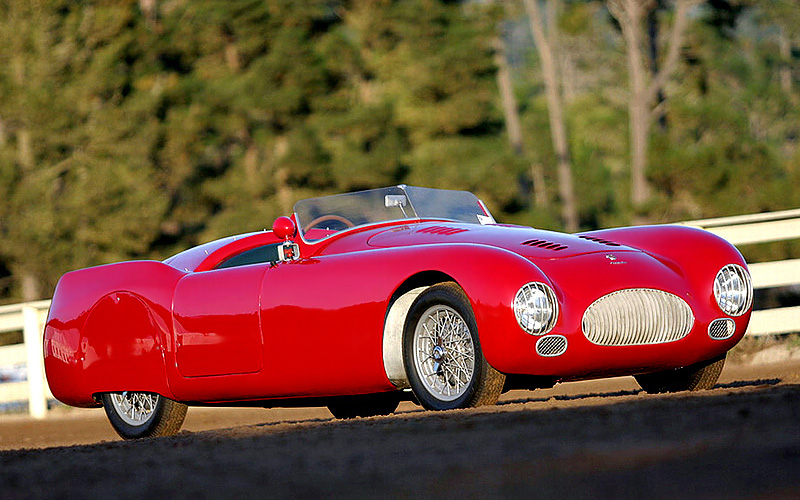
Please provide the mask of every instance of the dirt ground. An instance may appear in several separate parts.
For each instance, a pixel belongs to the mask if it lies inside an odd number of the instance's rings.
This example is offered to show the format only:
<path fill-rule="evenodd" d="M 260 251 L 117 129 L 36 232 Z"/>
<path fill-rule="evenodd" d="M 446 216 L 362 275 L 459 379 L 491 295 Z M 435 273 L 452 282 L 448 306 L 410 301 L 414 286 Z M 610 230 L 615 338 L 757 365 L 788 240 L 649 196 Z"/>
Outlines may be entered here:
<path fill-rule="evenodd" d="M 621 498 L 800 499 L 800 360 L 781 363 L 727 366 L 715 390 L 667 395 L 643 395 L 631 377 L 559 385 L 550 390 L 508 392 L 497 406 L 447 412 L 426 412 L 407 402 L 392 416 L 336 422 L 325 409 L 190 409 L 182 432 L 174 437 L 122 443 L 111 429 L 102 410 L 59 410 L 42 422 L 17 416 L 0 419 L 0 499 L 75 498 L 289 498 Z"/>

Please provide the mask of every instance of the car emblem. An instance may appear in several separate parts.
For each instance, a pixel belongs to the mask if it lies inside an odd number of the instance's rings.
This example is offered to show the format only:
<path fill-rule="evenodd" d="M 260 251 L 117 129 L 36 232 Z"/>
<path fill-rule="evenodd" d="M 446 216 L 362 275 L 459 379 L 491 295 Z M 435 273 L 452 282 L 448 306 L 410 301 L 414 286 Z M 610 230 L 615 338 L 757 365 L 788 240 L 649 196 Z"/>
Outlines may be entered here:
<path fill-rule="evenodd" d="M 605 256 L 609 261 L 610 264 L 614 265 L 618 265 L 627 264 L 627 262 L 623 260 L 619 260 L 617 256 L 613 254 L 606 254 Z"/>

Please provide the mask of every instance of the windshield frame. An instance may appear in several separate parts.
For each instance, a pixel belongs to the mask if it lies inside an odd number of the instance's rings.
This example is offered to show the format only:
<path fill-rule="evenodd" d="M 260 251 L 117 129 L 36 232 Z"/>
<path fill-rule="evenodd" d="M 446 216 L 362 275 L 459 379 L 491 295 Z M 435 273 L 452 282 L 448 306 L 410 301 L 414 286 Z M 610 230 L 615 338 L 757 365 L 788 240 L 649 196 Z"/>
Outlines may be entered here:
<path fill-rule="evenodd" d="M 311 198 L 299 201 L 294 205 L 294 217 L 297 224 L 298 232 L 303 242 L 313 244 L 323 241 L 334 235 L 365 227 L 391 222 L 414 221 L 425 219 L 433 219 L 475 224 L 496 224 L 495 220 L 483 202 L 470 192 L 408 186 L 402 184 L 396 186 Z M 318 233 L 318 237 L 309 237 L 309 230 L 321 229 L 328 232 Z M 332 227 L 324 228 L 312 227 L 329 220 Z"/>

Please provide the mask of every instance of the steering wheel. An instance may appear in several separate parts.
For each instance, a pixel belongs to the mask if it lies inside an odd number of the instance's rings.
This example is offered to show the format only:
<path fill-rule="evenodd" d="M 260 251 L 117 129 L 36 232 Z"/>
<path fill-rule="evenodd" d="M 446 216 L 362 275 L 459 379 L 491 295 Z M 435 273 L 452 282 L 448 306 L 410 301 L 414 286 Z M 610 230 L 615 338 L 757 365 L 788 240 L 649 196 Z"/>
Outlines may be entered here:
<path fill-rule="evenodd" d="M 341 223 L 350 228 L 356 225 L 348 219 L 344 217 L 337 215 L 332 214 L 328 214 L 316 218 L 309 223 L 304 227 L 303 231 L 306 232 L 315 226 L 322 222 L 329 221 L 336 221 Z"/>

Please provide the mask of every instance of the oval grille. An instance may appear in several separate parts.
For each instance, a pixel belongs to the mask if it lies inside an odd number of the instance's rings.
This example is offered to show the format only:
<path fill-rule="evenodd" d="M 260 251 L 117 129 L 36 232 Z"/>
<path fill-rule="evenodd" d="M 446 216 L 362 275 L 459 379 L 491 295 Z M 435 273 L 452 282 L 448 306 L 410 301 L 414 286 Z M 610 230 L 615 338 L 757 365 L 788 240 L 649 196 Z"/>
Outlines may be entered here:
<path fill-rule="evenodd" d="M 729 318 L 724 318 L 722 319 L 717 319 L 711 322 L 708 331 L 710 338 L 717 340 L 723 340 L 731 337 L 735 331 L 735 322 Z"/>
<path fill-rule="evenodd" d="M 622 346 L 656 344 L 676 341 L 688 335 L 694 325 L 694 316 L 688 304 L 678 296 L 663 291 L 652 289 L 626 289 L 603 296 L 588 307 L 583 316 L 582 327 L 584 334 L 592 343 L 608 346 Z"/>
<path fill-rule="evenodd" d="M 540 338 L 536 344 L 536 351 L 540 356 L 549 357 L 559 356 L 565 352 L 567 348 L 567 338 L 561 335 L 549 335 Z"/>

